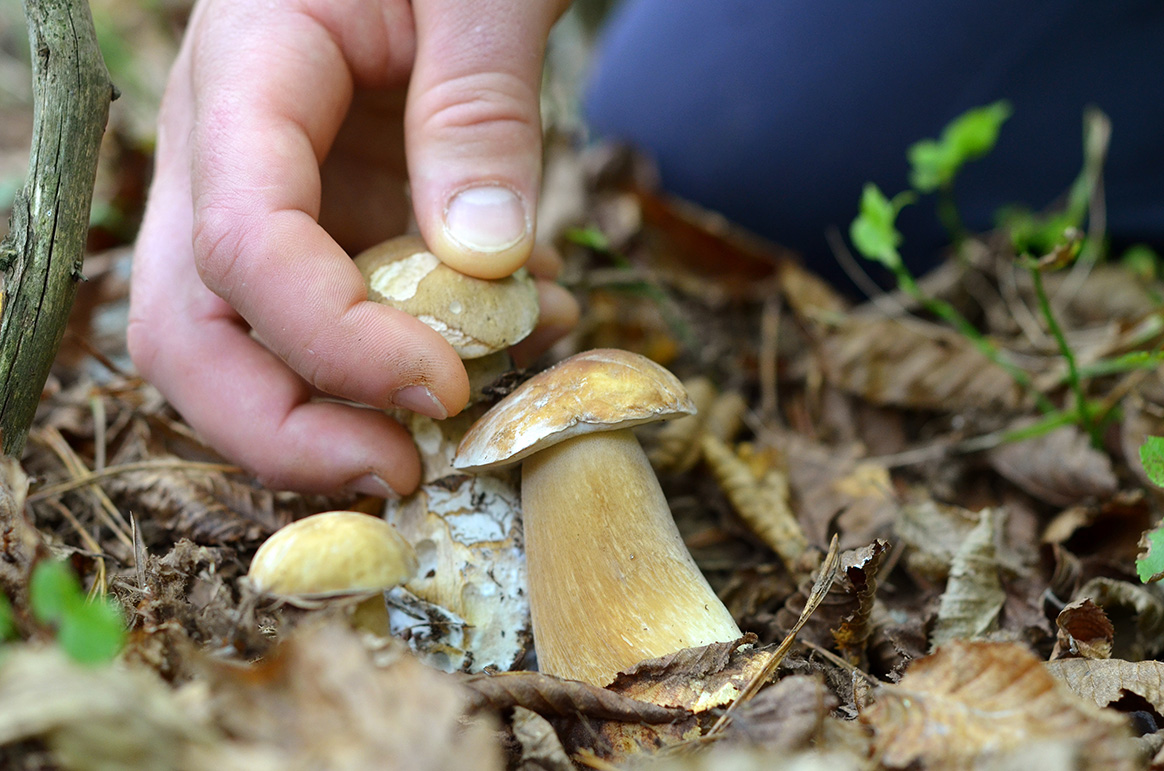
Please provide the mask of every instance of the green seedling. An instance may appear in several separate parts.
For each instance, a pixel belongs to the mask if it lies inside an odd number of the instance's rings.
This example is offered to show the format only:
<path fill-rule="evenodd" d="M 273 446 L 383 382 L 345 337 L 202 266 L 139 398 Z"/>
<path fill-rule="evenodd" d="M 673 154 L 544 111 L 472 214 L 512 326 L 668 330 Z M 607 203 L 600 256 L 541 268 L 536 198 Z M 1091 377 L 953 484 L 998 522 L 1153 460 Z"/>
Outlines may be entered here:
<path fill-rule="evenodd" d="M 1031 276 L 1041 313 L 1067 367 L 1066 382 L 1073 394 L 1074 406 L 1058 411 L 1043 394 L 1033 391 L 1028 374 L 1008 361 L 1002 352 L 950 304 L 924 295 L 898 252 L 903 239 L 894 222 L 901 209 L 924 194 L 939 194 L 939 215 L 957 245 L 965 234 L 953 200 L 953 186 L 958 174 L 967 162 L 982 157 L 995 147 L 1002 125 L 1012 113 L 1009 104 L 1002 101 L 968 111 L 953 121 L 937 140 L 927 139 L 912 145 L 909 151 L 911 189 L 889 198 L 873 185 L 867 185 L 862 195 L 859 213 L 849 231 L 857 252 L 891 270 L 900 290 L 968 338 L 983 353 L 1007 371 L 1017 383 L 1032 393 L 1049 426 L 1064 421 L 1082 426 L 1098 446 L 1103 421 L 1111 415 L 1114 405 L 1092 405 L 1085 397 L 1083 384 L 1088 377 L 1154 367 L 1164 358 L 1160 350 L 1091 363 L 1081 368 L 1055 315 L 1043 283 L 1043 273 L 1073 264 L 1076 259 L 1096 259 L 1098 239 L 1084 239 L 1081 230 L 1099 183 L 1110 137 L 1110 123 L 1100 111 L 1090 109 L 1084 119 L 1084 160 L 1082 170 L 1070 188 L 1063 208 L 1038 216 L 1016 207 L 1005 208 L 999 215 L 1020 260 Z M 1145 273 L 1156 270 L 1157 256 L 1141 248 L 1130 255 Z"/>
<path fill-rule="evenodd" d="M 972 342 L 981 353 L 1000 366 L 1023 388 L 1033 393 L 1039 408 L 1045 414 L 1055 413 L 1055 408 L 1045 396 L 1034 390 L 1028 374 L 1007 359 L 1001 350 L 950 303 L 925 294 L 897 251 L 903 237 L 895 224 L 897 216 L 903 207 L 916 199 L 914 191 L 906 191 L 889 200 L 876 185 L 869 183 L 864 188 L 858 217 L 851 224 L 850 237 L 858 251 L 867 258 L 880 263 L 892 272 L 900 289 L 928 311 L 952 326 Z"/>
<path fill-rule="evenodd" d="M 966 163 L 985 156 L 995 147 L 1002 124 L 1010 117 L 1012 111 L 1008 101 L 998 101 L 989 105 L 968 110 L 947 125 L 938 139 L 926 139 L 913 144 L 906 152 L 911 166 L 910 179 L 912 187 L 920 193 L 938 193 L 938 215 L 954 243 L 958 244 L 965 239 L 966 231 L 954 201 L 953 188 L 956 177 Z"/>
<path fill-rule="evenodd" d="M 1136 561 L 1137 575 L 1143 583 L 1155 582 L 1164 578 L 1164 522 L 1155 528 L 1144 533 L 1139 544 L 1142 550 Z M 1140 455 L 1142 466 L 1150 481 L 1157 486 L 1164 487 L 1164 437 L 1149 436 L 1140 447 Z"/>
<path fill-rule="evenodd" d="M 123 647 L 126 633 L 124 621 L 117 606 L 103 595 L 87 599 L 77 578 L 65 563 L 54 561 L 42 561 L 34 568 L 29 585 L 30 605 L 33 616 L 38 622 L 55 630 L 57 642 L 71 658 L 82 664 L 96 665 L 110 662 Z"/>

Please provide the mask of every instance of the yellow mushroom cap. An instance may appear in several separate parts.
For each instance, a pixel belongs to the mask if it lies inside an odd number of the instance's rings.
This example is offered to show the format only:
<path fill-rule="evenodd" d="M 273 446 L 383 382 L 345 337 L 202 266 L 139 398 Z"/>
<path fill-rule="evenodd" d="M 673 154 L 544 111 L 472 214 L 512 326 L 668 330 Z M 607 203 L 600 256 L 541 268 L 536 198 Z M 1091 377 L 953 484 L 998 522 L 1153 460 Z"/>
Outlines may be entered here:
<path fill-rule="evenodd" d="M 417 236 L 404 236 L 381 243 L 356 256 L 355 262 L 365 279 L 371 300 L 405 311 L 431 327 L 450 343 L 462 359 L 474 359 L 504 350 L 529 335 L 536 325 L 539 313 L 537 289 L 529 273 L 522 268 L 507 278 L 488 280 L 467 276 L 447 266 L 428 250 L 422 239 Z"/>
<path fill-rule="evenodd" d="M 251 564 L 248 576 L 256 588 L 266 593 L 285 596 L 299 596 L 384 590 L 402 584 L 414 575 L 417 569 L 417 557 L 412 547 L 390 524 L 374 516 L 348 511 L 330 511 L 309 516 L 281 528 L 259 547 Z"/>
<path fill-rule="evenodd" d="M 566 439 L 588 433 L 626 428 L 693 413 L 695 409 L 681 382 L 665 368 L 641 355 L 617 349 L 595 349 L 571 356 L 523 383 L 482 417 L 463 437 L 453 461 L 455 467 L 464 470 L 480 470 L 502 466 L 517 461 Z"/>

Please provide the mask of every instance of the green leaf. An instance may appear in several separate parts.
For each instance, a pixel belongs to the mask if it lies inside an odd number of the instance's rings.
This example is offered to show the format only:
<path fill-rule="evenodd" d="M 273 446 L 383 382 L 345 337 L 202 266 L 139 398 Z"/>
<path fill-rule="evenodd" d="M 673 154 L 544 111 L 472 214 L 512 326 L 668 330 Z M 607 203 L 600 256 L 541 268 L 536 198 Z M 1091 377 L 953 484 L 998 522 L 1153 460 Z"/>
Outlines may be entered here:
<path fill-rule="evenodd" d="M 570 242 L 600 252 L 610 251 L 611 247 L 609 240 L 603 232 L 593 225 L 583 228 L 576 227 L 567 229 L 563 236 Z"/>
<path fill-rule="evenodd" d="M 1149 479 L 1158 486 L 1164 487 L 1164 437 L 1148 436 L 1140 448 L 1140 458 L 1144 469 Z"/>
<path fill-rule="evenodd" d="M 1142 582 L 1146 583 L 1158 581 L 1164 577 L 1164 523 L 1151 530 L 1145 532 L 1140 541 L 1141 552 L 1136 561 L 1137 574 Z M 1148 436 L 1140 448 L 1140 456 L 1143 467 L 1150 480 L 1158 486 L 1164 486 L 1164 437 Z"/>
<path fill-rule="evenodd" d="M 915 200 L 915 196 L 909 191 L 900 194 L 889 200 L 875 184 L 867 183 L 863 189 L 858 216 L 850 226 L 850 237 L 857 250 L 867 258 L 881 263 L 892 270 L 900 267 L 902 261 L 897 249 L 903 239 L 895 225 L 896 219 L 901 209 Z"/>
<path fill-rule="evenodd" d="M 920 192 L 930 192 L 951 186 L 955 177 L 965 163 L 988 154 L 996 144 L 1001 126 L 1011 115 L 1011 106 L 1005 101 L 999 101 L 988 105 L 968 110 L 946 126 L 938 140 L 929 139 L 921 140 L 910 147 L 907 152 L 911 167 L 911 185 Z"/>
<path fill-rule="evenodd" d="M 55 625 L 73 608 L 84 603 L 84 597 L 78 581 L 65 563 L 46 559 L 36 565 L 30 579 L 30 605 L 34 618 L 42 624 Z"/>
<path fill-rule="evenodd" d="M 1120 259 L 1120 264 L 1135 275 L 1146 281 L 1154 281 L 1159 277 L 1161 258 L 1152 247 L 1146 244 L 1139 243 L 1131 246 L 1124 252 Z"/>
<path fill-rule="evenodd" d="M 0 594 L 0 640 L 8 640 L 16 638 L 16 630 L 12 607 L 8 598 L 5 594 Z"/>
<path fill-rule="evenodd" d="M 1137 575 L 1144 584 L 1158 581 L 1164 577 L 1164 523 L 1154 529 L 1144 533 L 1139 544 L 1142 550 L 1136 561 Z"/>
<path fill-rule="evenodd" d="M 55 628 L 58 642 L 66 653 L 78 663 L 95 664 L 110 661 L 123 646 L 126 632 L 124 622 L 116 605 L 103 595 L 88 602 L 79 582 L 69 567 L 63 562 L 47 560 L 36 564 L 30 580 L 30 604 L 34 618 L 41 623 Z"/>
<path fill-rule="evenodd" d="M 92 665 L 105 663 L 112 660 L 123 647 L 126 633 L 124 621 L 117 607 L 105 597 L 97 597 L 92 602 L 84 603 L 74 608 L 62 619 L 57 636 L 58 643 L 71 658 L 79 663 Z"/>

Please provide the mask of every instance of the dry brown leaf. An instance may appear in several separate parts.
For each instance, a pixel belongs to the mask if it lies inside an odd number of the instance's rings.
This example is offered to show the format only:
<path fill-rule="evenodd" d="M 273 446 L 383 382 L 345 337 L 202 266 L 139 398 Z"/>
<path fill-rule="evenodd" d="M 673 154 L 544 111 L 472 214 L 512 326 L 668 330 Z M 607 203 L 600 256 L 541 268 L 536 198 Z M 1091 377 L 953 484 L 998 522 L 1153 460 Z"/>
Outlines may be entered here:
<path fill-rule="evenodd" d="M 989 509 L 981 511 L 979 524 L 971 530 L 953 558 L 946 590 L 941 596 L 938 614 L 931 640 L 931 650 L 956 639 L 969 640 L 979 638 L 995 628 L 1006 597 L 999 580 L 999 565 L 995 555 L 995 514 Z"/>
<path fill-rule="evenodd" d="M 793 675 L 784 678 L 761 691 L 751 700 L 736 710 L 731 726 L 725 736 L 726 741 L 753 745 L 772 751 L 787 753 L 809 749 L 819 739 L 824 721 L 839 704 L 838 699 L 825 685 L 820 677 Z"/>
<path fill-rule="evenodd" d="M 754 649 L 755 635 L 748 635 L 738 641 L 682 650 L 662 658 L 641 662 L 633 668 L 620 674 L 607 688 L 628 698 L 686 710 L 684 718 L 673 718 L 670 722 L 654 724 L 590 720 L 584 717 L 567 722 L 559 721 L 559 731 L 567 751 L 572 754 L 582 751 L 592 753 L 604 761 L 617 763 L 700 738 L 712 708 L 735 702 L 752 681 L 762 676 L 773 655 L 772 649 Z"/>
<path fill-rule="evenodd" d="M 517 771 L 576 771 L 576 767 L 567 755 L 552 724 L 540 715 L 522 707 L 515 707 L 510 722 L 514 737 L 521 746 L 521 757 L 517 764 Z"/>
<path fill-rule="evenodd" d="M 712 747 L 707 752 L 685 753 L 644 764 L 649 771 L 871 771 L 875 766 L 861 755 L 839 749 L 832 749 L 831 744 L 829 749 L 805 751 L 797 753 L 774 752 L 746 747 Z M 829 724 L 843 725 L 841 721 L 830 719 Z M 630 769 L 639 769 L 638 765 L 632 765 Z"/>
<path fill-rule="evenodd" d="M 1116 658 L 1137 661 L 1153 657 L 1164 651 L 1164 602 L 1155 584 L 1148 586 L 1102 577 L 1092 579 L 1078 589 L 1073 599 L 1089 598 L 1104 611 L 1115 629 L 1112 656 Z"/>
<path fill-rule="evenodd" d="M 840 388 L 874 403 L 917 409 L 948 411 L 981 410 L 1012 410 L 1021 403 L 1022 393 L 1010 374 L 979 351 L 968 339 L 954 331 L 915 320 L 857 317 L 853 316 L 818 331 L 821 362 L 828 379 Z"/>
<path fill-rule="evenodd" d="M 944 582 L 948 578 L 950 566 L 956 553 L 969 534 L 980 522 L 980 514 L 961 507 L 941 504 L 926 497 L 920 500 L 911 500 L 902 506 L 900 516 L 894 524 L 895 534 L 910 547 L 905 558 L 911 572 L 931 582 Z"/>
<path fill-rule="evenodd" d="M 1116 492 L 1118 484 L 1109 456 L 1093 447 L 1087 434 L 1074 425 L 1061 427 L 1042 436 L 1019 442 L 1004 444 L 991 450 L 987 455 L 991 467 L 1001 475 L 1031 495 L 1053 505 L 1066 506 L 1088 499 L 1106 499 Z M 1030 424 L 1032 420 L 1025 420 L 1011 427 L 1017 429 Z"/>
<path fill-rule="evenodd" d="M 213 721 L 235 740 L 273 752 L 286 768 L 368 769 L 408 769 L 412 771 L 443 771 L 454 768 L 470 771 L 500 771 L 504 765 L 491 721 L 467 718 L 468 698 L 452 677 L 423 666 L 400 643 L 379 651 L 375 662 L 358 637 L 343 623 L 304 625 L 264 661 L 254 667 L 208 666 L 202 677 L 213 694 Z"/>
<path fill-rule="evenodd" d="M 660 706 L 656 704 L 631 698 L 609 690 L 578 681 L 566 680 L 533 672 L 506 672 L 493 675 L 477 674 L 459 680 L 471 693 L 470 701 L 474 707 L 487 707 L 500 712 L 515 707 L 521 707 L 546 717 L 573 717 L 615 721 L 640 722 L 650 724 L 667 722 L 685 717 L 689 713 L 686 709 Z"/>
<path fill-rule="evenodd" d="M 186 474 L 179 471 L 136 471 L 109 477 L 102 483 L 122 509 L 135 511 L 144 525 L 163 528 L 175 538 L 186 538 L 204 545 L 222 545 L 257 542 L 298 517 L 329 507 L 322 499 L 313 503 L 297 496 L 272 491 L 217 473 Z"/>
<path fill-rule="evenodd" d="M 84 667 L 68 659 L 60 648 L 25 645 L 7 649 L 0 665 L 0 744 L 37 739 L 45 740 L 62 768 L 89 771 L 174 769 L 178 771 L 241 771 L 249 766 L 258 771 L 274 771 L 275 765 L 256 762 L 252 765 L 239 763 L 224 735 L 208 720 L 196 692 L 187 704 L 154 673 L 139 666 Z"/>
<path fill-rule="evenodd" d="M 1099 607 L 1089 598 L 1083 598 L 1067 605 L 1059 613 L 1056 619 L 1058 631 L 1056 643 L 1051 656 L 1052 660 L 1072 658 L 1095 659 L 1110 659 L 1115 630 L 1103 609 Z"/>
<path fill-rule="evenodd" d="M 806 556 L 808 541 L 789 504 L 789 490 L 787 474 L 775 461 L 772 453 L 754 450 L 750 444 L 743 444 L 734 451 L 724 442 L 708 432 L 699 443 L 706 463 L 724 493 L 741 519 L 761 541 L 775 552 L 792 575 L 804 578 L 816 565 L 816 560 Z"/>
<path fill-rule="evenodd" d="M 1070 745 L 1073 768 L 1113 771 L 1136 768 L 1127 740 L 1131 734 L 1127 720 L 1117 713 L 1103 710 L 1077 696 L 1048 673 L 1042 662 L 1021 645 L 1010 643 L 953 642 L 911 665 L 901 683 L 878 688 L 872 706 L 862 710 L 861 719 L 873 730 L 875 747 L 884 766 L 901 769 L 917 762 L 926 767 L 948 769 L 972 768 L 985 759 L 1012 752 L 1032 743 L 1044 741 Z"/>
<path fill-rule="evenodd" d="M 695 408 L 695 412 L 661 424 L 653 433 L 642 440 L 652 466 L 660 473 L 685 473 L 691 470 L 699 460 L 701 450 L 699 440 L 708 410 L 718 395 L 718 390 L 710 378 L 701 375 L 684 381 L 684 386 Z"/>
<path fill-rule="evenodd" d="M 890 534 L 892 524 L 898 517 L 899 506 L 891 476 L 885 466 L 874 461 L 861 460 L 862 448 L 858 446 L 830 447 L 793 432 L 772 430 L 766 438 L 766 445 L 777 448 L 785 457 L 794 510 L 810 544 L 821 547 L 828 543 L 832 533 L 840 531 L 842 549 L 859 548 L 874 538 Z M 842 529 L 837 526 L 842 519 L 847 524 Z"/>
<path fill-rule="evenodd" d="M 619 675 L 606 687 L 612 691 L 655 704 L 683 708 L 697 713 L 732 702 L 769 660 L 772 651 L 754 648 L 756 637 L 749 634 L 736 641 L 680 650 L 665 657 L 643 661 Z"/>
<path fill-rule="evenodd" d="M 1164 661 L 1146 661 L 1132 662 L 1115 659 L 1092 660 L 1076 658 L 1048 662 L 1046 666 L 1048 672 L 1061 681 L 1075 693 L 1104 707 L 1119 703 L 1131 694 L 1140 697 L 1158 714 L 1164 715 Z"/>
<path fill-rule="evenodd" d="M 877 573 L 889 551 L 888 541 L 878 540 L 872 544 L 845 552 L 841 555 L 838 576 L 818 607 L 798 634 L 798 639 L 840 652 L 849 661 L 855 663 L 863 660 L 865 645 L 871 632 L 869 619 L 873 606 L 877 583 Z M 775 619 L 778 628 L 785 632 L 790 629 L 802 613 L 814 585 L 809 579 L 784 604 Z"/>

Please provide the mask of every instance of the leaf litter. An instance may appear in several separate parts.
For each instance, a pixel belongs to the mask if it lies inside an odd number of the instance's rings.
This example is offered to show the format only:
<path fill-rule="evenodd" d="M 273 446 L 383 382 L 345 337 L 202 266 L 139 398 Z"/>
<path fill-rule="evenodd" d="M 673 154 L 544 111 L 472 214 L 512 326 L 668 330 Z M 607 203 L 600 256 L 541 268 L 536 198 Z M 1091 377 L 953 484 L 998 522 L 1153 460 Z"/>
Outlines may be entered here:
<path fill-rule="evenodd" d="M 124 348 L 128 232 L 107 223 L 96 228 L 80 298 L 23 459 L 0 464 L 0 587 L 9 601 L 13 638 L 0 649 L 0 765 L 7 768 L 275 768 L 540 769 L 649 767 L 663 769 L 1164 768 L 1160 656 L 1164 650 L 1164 593 L 1135 575 L 1140 537 L 1160 519 L 1164 493 L 1152 485 L 1138 455 L 1145 438 L 1164 433 L 1164 375 L 1158 366 L 1125 364 L 1158 351 L 1164 331 L 1160 286 L 1113 264 L 1045 278 L 1059 320 L 1076 354 L 1086 396 L 1106 417 L 1099 443 L 1076 423 L 1047 427 L 1031 393 L 974 345 L 898 291 L 855 306 L 803 268 L 789 252 L 656 189 L 648 165 L 625 150 L 586 148 L 551 124 L 547 152 L 547 228 L 567 260 L 562 279 L 584 305 L 581 325 L 535 367 L 602 344 L 638 351 L 666 365 L 691 386 L 700 414 L 641 434 L 690 550 L 748 637 L 639 664 L 604 689 L 537 674 L 523 593 L 518 499 L 508 487 L 452 474 L 432 428 L 410 425 L 425 456 L 425 488 L 402 505 L 369 498 L 303 496 L 268 490 L 214 455 L 152 388 L 133 375 Z M 294 519 L 335 507 L 362 510 L 412 528 L 433 570 L 387 600 L 398 621 L 392 639 L 353 632 L 341 605 L 295 609 L 254 593 L 243 577 L 261 540 Z M 1055 407 L 1072 405 L 1066 367 L 1040 317 L 1034 288 L 1003 240 L 987 233 L 921 283 L 973 321 Z M 89 667 L 68 659 L 30 610 L 29 577 L 38 561 L 63 558 L 91 593 L 106 593 L 119 603 L 130 632 L 126 647 L 114 663 Z M 107 139 L 118 164 L 104 170 L 97 190 L 132 219 L 140 216 L 146 120 L 119 117 Z M 120 0 L 103 0 L 99 8 L 126 11 L 121 26 L 148 25 L 152 61 L 173 56 L 173 36 Z M 564 236 L 579 226 L 605 235 L 601 250 Z M 491 521 L 490 538 L 465 533 Z M 181 26 L 182 2 L 165 23 Z"/>

